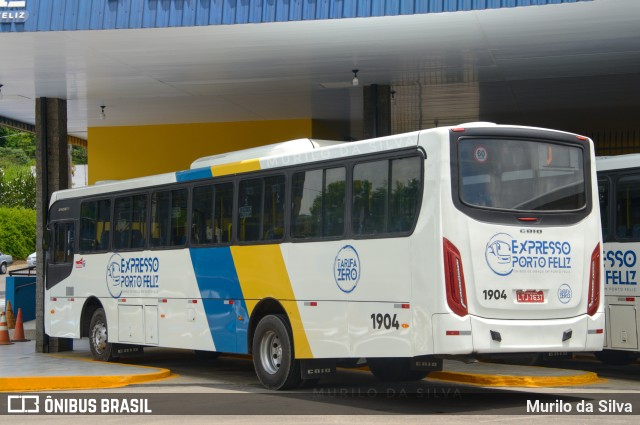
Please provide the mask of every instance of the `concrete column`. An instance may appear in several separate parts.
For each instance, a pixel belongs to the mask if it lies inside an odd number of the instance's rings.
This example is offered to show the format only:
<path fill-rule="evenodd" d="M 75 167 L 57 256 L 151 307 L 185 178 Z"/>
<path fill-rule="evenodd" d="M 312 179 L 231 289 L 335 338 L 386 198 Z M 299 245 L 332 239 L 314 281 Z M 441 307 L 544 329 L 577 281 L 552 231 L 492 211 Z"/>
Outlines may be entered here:
<path fill-rule="evenodd" d="M 57 352 L 72 349 L 72 339 L 62 338 L 49 338 L 44 332 L 44 291 L 45 253 L 43 244 L 46 227 L 48 206 L 51 195 L 54 191 L 69 188 L 69 163 L 67 147 L 67 105 L 64 99 L 37 98 L 36 103 L 36 149 L 37 191 L 36 208 L 37 212 L 36 235 L 37 268 L 36 291 L 36 352 Z"/>
<path fill-rule="evenodd" d="M 386 85 L 371 85 L 364 87 L 363 92 L 364 113 L 363 138 L 366 139 L 391 135 L 391 93 L 390 86 Z"/>

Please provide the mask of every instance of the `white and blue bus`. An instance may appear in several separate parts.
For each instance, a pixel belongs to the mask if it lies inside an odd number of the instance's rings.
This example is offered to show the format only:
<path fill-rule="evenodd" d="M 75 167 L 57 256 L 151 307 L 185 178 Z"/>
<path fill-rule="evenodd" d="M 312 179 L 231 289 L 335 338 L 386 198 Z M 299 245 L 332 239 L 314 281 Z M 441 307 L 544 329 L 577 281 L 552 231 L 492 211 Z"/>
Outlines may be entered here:
<path fill-rule="evenodd" d="M 640 351 L 638 344 L 640 333 L 640 203 L 640 153 L 597 158 L 598 187 L 604 245 L 603 253 L 605 306 L 606 316 L 605 349 L 595 355 L 604 362 L 611 364 L 627 364 L 638 358 Z"/>
<path fill-rule="evenodd" d="M 604 313 L 602 302 L 601 240 L 593 143 L 586 137 L 545 129 L 472 123 L 349 143 L 326 142 L 304 139 L 195 160 L 190 170 L 57 192 L 52 196 L 49 213 L 50 247 L 46 266 L 45 329 L 50 337 L 89 338 L 94 358 L 107 361 L 136 346 L 174 347 L 208 352 L 252 354 L 257 376 L 265 388 L 285 389 L 334 371 L 337 364 L 364 358 L 374 375 L 384 380 L 422 379 L 430 370 L 442 368 L 442 356 L 516 352 L 591 351 L 603 349 Z"/>

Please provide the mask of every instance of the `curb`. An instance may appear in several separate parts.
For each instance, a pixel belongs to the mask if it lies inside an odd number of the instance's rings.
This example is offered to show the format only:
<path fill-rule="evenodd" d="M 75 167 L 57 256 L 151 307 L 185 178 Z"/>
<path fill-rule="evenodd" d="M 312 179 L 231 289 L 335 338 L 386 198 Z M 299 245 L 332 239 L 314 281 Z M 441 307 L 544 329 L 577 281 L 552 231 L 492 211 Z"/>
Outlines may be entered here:
<path fill-rule="evenodd" d="M 5 392 L 32 391 L 67 390 L 102 389 L 123 387 L 133 384 L 137 384 L 160 380 L 176 376 L 168 369 L 135 365 L 131 365 L 118 363 L 117 365 L 151 369 L 154 372 L 129 375 L 115 375 L 67 376 L 23 377 L 0 378 L 0 393 Z"/>
<path fill-rule="evenodd" d="M 525 376 L 503 375 L 490 375 L 441 371 L 439 372 L 431 372 L 427 378 L 436 380 L 461 383 L 480 386 L 515 387 L 545 387 L 570 386 L 590 384 L 604 381 L 595 373 L 591 372 L 583 372 L 579 375 L 559 376 Z"/>

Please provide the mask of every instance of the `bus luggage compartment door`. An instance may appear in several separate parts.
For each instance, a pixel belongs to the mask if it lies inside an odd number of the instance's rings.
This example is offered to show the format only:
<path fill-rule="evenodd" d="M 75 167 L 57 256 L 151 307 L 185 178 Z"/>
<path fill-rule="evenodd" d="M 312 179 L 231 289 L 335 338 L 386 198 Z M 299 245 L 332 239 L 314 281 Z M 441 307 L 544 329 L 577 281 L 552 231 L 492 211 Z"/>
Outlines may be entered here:
<path fill-rule="evenodd" d="M 611 347 L 611 348 L 628 349 L 638 349 L 637 320 L 635 306 L 631 305 L 611 305 L 609 308 Z"/>
<path fill-rule="evenodd" d="M 119 342 L 144 343 L 144 324 L 143 305 L 118 305 L 118 334 Z"/>
<path fill-rule="evenodd" d="M 145 343 L 152 345 L 158 345 L 158 306 L 144 306 L 144 313 L 145 335 Z"/>

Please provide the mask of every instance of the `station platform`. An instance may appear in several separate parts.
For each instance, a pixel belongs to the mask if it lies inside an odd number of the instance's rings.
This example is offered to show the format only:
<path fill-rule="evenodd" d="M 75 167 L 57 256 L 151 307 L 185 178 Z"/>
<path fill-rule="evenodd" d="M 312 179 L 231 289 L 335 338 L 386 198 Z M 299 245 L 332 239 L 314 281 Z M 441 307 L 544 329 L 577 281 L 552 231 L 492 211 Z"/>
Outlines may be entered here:
<path fill-rule="evenodd" d="M 111 363 L 99 362 L 92 359 L 87 339 L 74 340 L 74 351 L 55 354 L 35 353 L 35 341 L 17 342 L 10 345 L 0 345 L 0 392 L 41 391 L 96 389 L 114 388 L 165 379 L 172 376 L 171 370 L 161 368 L 126 364 L 126 359 Z M 444 382 L 486 387 L 557 387 L 593 384 L 601 381 L 595 373 L 591 372 L 532 366 L 526 366 L 481 362 L 466 363 L 454 360 L 445 360 L 443 372 L 431 372 L 426 379 Z M 26 322 L 25 327 L 25 337 L 33 337 L 33 322 Z"/>

